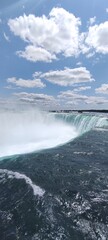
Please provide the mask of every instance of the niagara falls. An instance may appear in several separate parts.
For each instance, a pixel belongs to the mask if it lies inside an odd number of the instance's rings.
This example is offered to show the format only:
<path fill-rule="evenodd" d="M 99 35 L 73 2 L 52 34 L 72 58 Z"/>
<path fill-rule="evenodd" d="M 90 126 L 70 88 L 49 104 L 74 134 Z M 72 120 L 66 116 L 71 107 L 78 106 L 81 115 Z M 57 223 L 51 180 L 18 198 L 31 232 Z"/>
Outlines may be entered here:
<path fill-rule="evenodd" d="M 2 112 L 0 116 L 0 135 L 3 137 L 0 141 L 1 148 L 0 151 L 0 157 L 15 155 L 23 153 L 29 153 L 35 151 L 37 151 L 48 148 L 52 148 L 64 144 L 69 141 L 92 129 L 98 127 L 103 128 L 108 126 L 108 121 L 107 117 L 95 116 L 88 114 L 78 114 L 52 113 L 44 112 L 37 110 L 33 111 L 32 109 L 28 111 L 6 112 Z"/>
<path fill-rule="evenodd" d="M 98 234 L 98 227 L 106 234 L 107 230 L 104 225 L 107 220 L 107 195 L 108 191 L 107 184 L 107 156 L 108 150 L 107 146 L 108 142 L 108 117 L 107 113 L 103 114 L 86 112 L 82 113 L 77 112 L 52 112 L 28 109 L 24 111 L 2 111 L 0 117 L 0 134 L 2 137 L 0 141 L 0 185 L 1 193 L 0 204 L 2 208 L 1 214 L 3 221 L 3 225 L 1 225 L 1 231 L 3 235 L 4 227 L 7 234 L 14 238 L 18 234 L 21 239 L 25 231 L 27 235 L 22 239 L 28 239 L 34 234 L 34 239 L 54 239 L 56 235 L 59 240 L 61 236 L 67 236 L 67 233 L 73 236 L 79 236 L 79 239 L 83 239 L 85 232 L 89 232 L 90 238 L 95 240 L 93 230 Z M 72 228 L 66 227 L 65 222 Z M 15 231 L 17 225 L 19 230 Z M 103 220 L 104 224 L 100 225 Z M 31 224 L 31 218 L 33 222 Z"/>
<path fill-rule="evenodd" d="M 55 0 L 51 1 L 47 0 L 1 0 L 0 3 L 0 240 L 108 240 L 108 5 L 107 1 L 100 0 Z"/>

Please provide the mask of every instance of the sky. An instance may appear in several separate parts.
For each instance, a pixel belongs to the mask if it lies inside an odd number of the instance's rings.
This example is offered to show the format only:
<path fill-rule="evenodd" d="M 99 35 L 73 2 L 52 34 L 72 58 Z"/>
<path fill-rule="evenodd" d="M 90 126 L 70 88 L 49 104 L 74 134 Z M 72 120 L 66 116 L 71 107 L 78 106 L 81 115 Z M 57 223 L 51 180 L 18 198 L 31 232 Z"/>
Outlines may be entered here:
<path fill-rule="evenodd" d="M 0 108 L 4 108 L 7 109 L 15 104 L 22 106 L 28 106 L 37 107 L 46 110 L 74 109 L 108 109 L 108 0 L 51 0 L 0 0 L 0 86 Z"/>

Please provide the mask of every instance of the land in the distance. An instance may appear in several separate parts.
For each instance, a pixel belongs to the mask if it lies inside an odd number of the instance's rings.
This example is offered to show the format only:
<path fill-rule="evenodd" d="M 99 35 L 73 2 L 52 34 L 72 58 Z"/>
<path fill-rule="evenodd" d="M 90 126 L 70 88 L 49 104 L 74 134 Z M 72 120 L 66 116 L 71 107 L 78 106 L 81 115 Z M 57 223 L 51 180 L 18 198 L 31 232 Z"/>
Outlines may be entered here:
<path fill-rule="evenodd" d="M 103 110 L 105 109 L 99 110 L 94 109 L 91 109 L 87 110 L 53 110 L 49 112 L 60 112 L 58 113 L 65 112 L 63 113 L 76 112 L 80 113 L 87 112 L 91 112 L 104 113 L 108 113 L 108 110 Z"/>

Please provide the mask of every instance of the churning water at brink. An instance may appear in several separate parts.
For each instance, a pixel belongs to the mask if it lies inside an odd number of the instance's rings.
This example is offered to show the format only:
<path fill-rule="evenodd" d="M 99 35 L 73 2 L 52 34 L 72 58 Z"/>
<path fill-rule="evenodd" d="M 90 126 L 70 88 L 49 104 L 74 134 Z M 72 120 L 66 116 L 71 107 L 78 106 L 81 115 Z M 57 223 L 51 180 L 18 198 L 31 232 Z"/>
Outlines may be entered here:
<path fill-rule="evenodd" d="M 95 127 L 104 127 L 108 125 L 107 117 L 102 117 L 83 114 L 66 114 L 62 113 L 56 114 L 44 112 L 34 111 L 25 111 L 23 112 L 4 112 L 0 114 L 0 157 L 18 154 L 27 153 L 57 146 L 65 143 L 75 138 L 85 132 Z"/>
<path fill-rule="evenodd" d="M 1 113 L 0 118 L 0 137 L 1 135 L 0 142 L 0 157 L 12 155 L 17 154 L 28 153 L 34 151 L 36 151 L 47 148 L 51 148 L 69 141 L 71 139 L 75 138 L 78 134 L 75 128 L 67 123 L 62 121 L 63 120 L 57 120 L 52 114 L 44 113 L 46 112 L 33 111 L 30 111 L 26 112 L 15 112 Z"/>

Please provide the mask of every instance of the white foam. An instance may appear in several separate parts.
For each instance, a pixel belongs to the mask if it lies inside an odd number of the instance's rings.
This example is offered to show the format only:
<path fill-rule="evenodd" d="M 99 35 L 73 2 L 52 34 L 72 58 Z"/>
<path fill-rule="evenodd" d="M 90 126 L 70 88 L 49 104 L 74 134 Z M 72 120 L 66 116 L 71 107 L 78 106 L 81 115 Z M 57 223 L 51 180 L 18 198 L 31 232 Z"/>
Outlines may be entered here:
<path fill-rule="evenodd" d="M 57 146 L 65 143 L 76 137 L 78 134 L 75 129 L 75 128 L 68 124 L 64 123 L 61 121 L 54 118 L 54 115 L 42 112 L 42 113 L 35 111 L 37 112 L 9 112 L 1 113 L 0 116 L 0 157 L 13 155 L 27 153 Z"/>
<path fill-rule="evenodd" d="M 42 195 L 46 192 L 38 186 L 33 183 L 31 179 L 24 174 L 18 173 L 20 172 L 15 172 L 5 169 L 0 169 L 0 174 L 4 174 L 3 175 L 7 174 L 8 178 L 23 179 L 25 180 L 26 184 L 27 184 L 32 188 L 34 195 L 44 196 Z"/>

